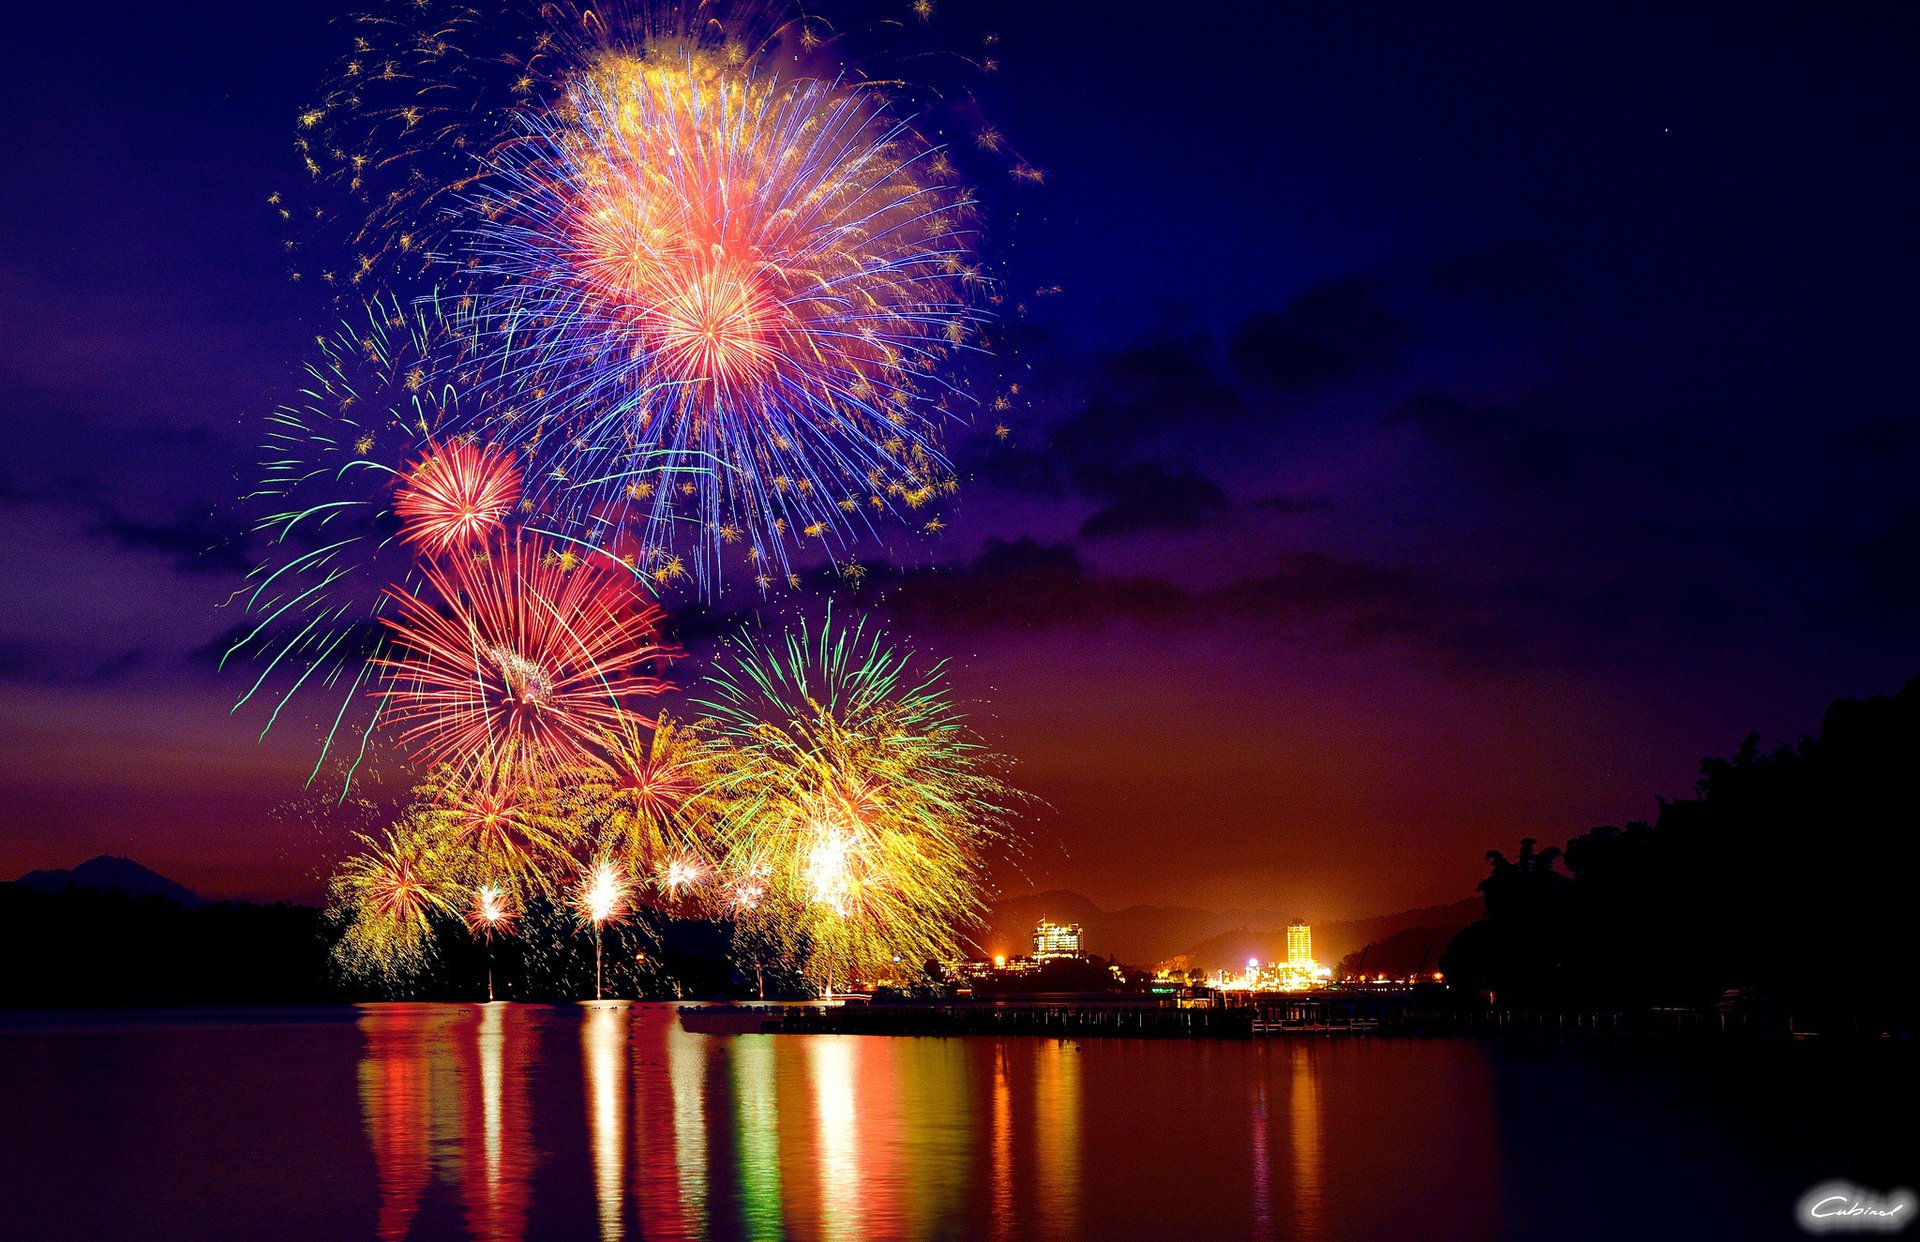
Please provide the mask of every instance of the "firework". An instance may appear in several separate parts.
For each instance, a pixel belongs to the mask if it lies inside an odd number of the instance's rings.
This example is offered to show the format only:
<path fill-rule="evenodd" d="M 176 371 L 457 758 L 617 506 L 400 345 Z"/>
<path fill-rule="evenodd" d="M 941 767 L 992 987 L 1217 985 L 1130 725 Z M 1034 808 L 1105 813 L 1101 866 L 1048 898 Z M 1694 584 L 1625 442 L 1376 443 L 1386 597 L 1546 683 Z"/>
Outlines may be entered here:
<path fill-rule="evenodd" d="M 266 421 L 259 483 L 246 500 L 264 510 L 255 525 L 261 552 L 244 599 L 249 616 L 220 660 L 246 660 L 260 669 L 236 707 L 260 696 L 274 699 L 265 728 L 270 728 L 297 693 L 337 695 L 313 774 L 344 740 L 354 768 L 362 758 L 370 710 L 362 693 L 387 642 L 378 620 L 391 604 L 386 588 L 414 584 L 418 565 L 413 549 L 396 538 L 396 487 L 408 460 L 436 460 L 435 440 L 459 408 L 458 385 L 428 378 L 453 329 L 435 303 L 408 306 L 380 298 L 318 340 L 298 400 L 281 405 Z"/>
<path fill-rule="evenodd" d="M 669 654 L 655 639 L 663 613 L 638 593 L 630 571 L 599 558 L 583 560 L 524 539 L 492 548 L 485 556 L 460 557 L 422 570 L 430 592 L 394 594 L 397 615 L 387 619 L 397 654 L 374 661 L 384 674 L 382 720 L 423 765 L 477 763 L 532 779 L 545 768 L 586 763 L 597 737 L 620 728 L 632 704 L 665 688 L 649 671 Z"/>
<path fill-rule="evenodd" d="M 602 940 L 604 924 L 619 921 L 624 917 L 631 886 L 626 876 L 611 860 L 603 858 L 595 862 L 582 877 L 574 893 L 574 907 L 579 918 L 592 926 L 594 932 L 596 961 L 596 1000 L 602 997 Z"/>
<path fill-rule="evenodd" d="M 492 942 L 494 935 L 510 931 L 515 920 L 515 916 L 511 900 L 500 888 L 484 885 L 474 890 L 464 915 L 469 932 L 484 942 L 487 949 L 487 1000 L 494 1001 Z"/>
<path fill-rule="evenodd" d="M 609 922 L 619 922 L 625 913 L 631 886 L 623 871 L 610 859 L 601 859 L 594 862 L 582 876 L 574 892 L 573 904 L 582 921 L 598 926 Z"/>
<path fill-rule="evenodd" d="M 319 195 L 274 195 L 274 204 L 294 231 L 295 278 L 311 277 L 343 291 L 381 279 L 417 277 L 476 174 L 474 157 L 509 138 L 514 116 L 547 108 L 563 94 L 566 81 L 604 54 L 643 55 L 656 48 L 701 48 L 736 66 L 768 63 L 786 43 L 796 50 L 818 48 L 828 32 L 822 23 L 788 15 L 782 3 L 757 0 L 619 0 L 589 5 L 570 0 L 513 0 L 479 8 L 463 0 L 396 0 L 347 17 L 351 41 L 318 98 L 296 114 L 295 153 Z"/>
<path fill-rule="evenodd" d="M 595 763 L 568 774 L 571 781 L 569 807 L 602 852 L 619 860 L 631 874 L 653 878 L 658 889 L 674 900 L 685 896 L 701 878 L 710 874 L 716 856 L 720 806 L 714 798 L 700 742 L 686 727 L 663 715 L 654 726 L 630 715 L 600 740 Z"/>
<path fill-rule="evenodd" d="M 795 580 L 793 557 L 841 559 L 884 513 L 920 510 L 957 486 L 941 450 L 942 426 L 959 408 L 949 355 L 976 346 L 1000 293 L 983 274 L 972 184 L 994 163 L 1026 182 L 1041 178 L 980 115 L 968 78 L 997 69 L 991 38 L 972 56 L 916 24 L 887 20 L 838 28 L 784 0 L 514 0 L 482 10 L 460 0 L 396 0 L 349 19 L 353 43 L 320 98 L 298 114 L 296 148 L 318 194 L 310 206 L 273 196 L 294 230 L 295 276 L 312 275 L 342 293 L 432 277 L 457 283 L 460 330 L 430 374 L 465 379 L 480 349 L 482 386 L 459 422 L 469 438 L 509 449 L 524 468 L 523 495 L 566 536 L 631 555 L 662 584 L 686 577 L 717 591 L 723 550 L 733 544 L 761 588 Z M 432 548 L 473 538 L 474 494 L 430 495 L 417 534 Z"/>
<path fill-rule="evenodd" d="M 445 848 L 451 870 L 465 881 L 484 889 L 505 885 L 505 891 L 523 897 L 553 892 L 552 867 L 570 858 L 570 849 L 579 832 L 560 804 L 560 792 L 538 772 L 530 774 L 504 764 L 481 763 L 438 769 L 431 780 L 417 791 L 424 800 L 424 815 Z"/>
<path fill-rule="evenodd" d="M 427 451 L 400 482 L 393 508 L 401 523 L 400 537 L 431 556 L 481 544 L 501 528 L 520 495 L 520 473 L 510 457 L 493 449 L 458 440 Z"/>
<path fill-rule="evenodd" d="M 743 538 L 759 577 L 788 574 L 788 543 L 803 538 L 834 552 L 880 511 L 924 505 L 954 485 L 939 445 L 950 392 L 939 376 L 945 357 L 975 335 L 972 201 L 949 159 L 868 89 L 849 83 L 746 73 L 713 56 L 691 51 L 676 57 L 605 56 L 571 79 L 557 106 L 521 116 L 522 133 L 493 152 L 452 255 L 470 277 L 471 334 L 483 353 L 485 384 L 517 396 L 514 420 L 500 430 L 511 444 L 540 452 L 540 502 L 584 525 L 637 525 L 644 548 L 661 556 L 690 540 L 699 581 L 715 581 L 721 545 Z"/>
<path fill-rule="evenodd" d="M 400 977 L 422 968 L 431 952 L 432 918 L 453 913 L 454 908 L 430 826 L 411 816 L 379 839 L 356 834 L 363 851 L 350 858 L 330 884 L 331 905 L 346 919 L 346 928 L 334 952 L 349 973 L 369 977 Z"/>
<path fill-rule="evenodd" d="M 662 888 L 676 896 L 690 890 L 706 878 L 705 868 L 695 860 L 677 859 L 668 863 L 662 872 L 659 881 Z"/>
<path fill-rule="evenodd" d="M 474 890 L 464 916 L 469 931 L 477 938 L 489 940 L 496 934 L 505 934 L 511 931 L 516 918 L 511 898 L 499 887 L 483 885 Z"/>
<path fill-rule="evenodd" d="M 1000 762 L 972 739 L 944 689 L 938 666 L 915 674 L 913 656 L 862 626 L 836 628 L 830 619 L 815 633 L 804 627 L 771 644 L 735 639 L 713 679 L 709 698 L 716 789 L 729 799 L 731 907 L 750 939 L 779 946 L 809 978 L 821 986 L 893 973 L 895 965 L 956 957 L 959 933 L 979 919 L 986 850 L 1001 835 L 1013 793 L 994 774 Z"/>

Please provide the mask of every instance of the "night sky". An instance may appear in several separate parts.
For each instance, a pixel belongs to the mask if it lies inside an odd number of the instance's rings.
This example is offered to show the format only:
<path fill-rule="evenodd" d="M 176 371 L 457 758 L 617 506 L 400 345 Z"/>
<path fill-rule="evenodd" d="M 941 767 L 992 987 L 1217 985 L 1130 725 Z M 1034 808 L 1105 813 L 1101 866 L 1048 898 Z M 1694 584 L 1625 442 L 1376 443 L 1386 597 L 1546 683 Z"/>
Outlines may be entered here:
<path fill-rule="evenodd" d="M 1915 331 L 1914 154 L 1920 147 L 1919 16 L 1910 5 L 1369 7 L 1287 4 L 1179 8 L 945 1 L 958 31 L 997 30 L 1003 71 L 981 86 L 983 106 L 1048 183 L 986 186 L 992 244 L 1018 317 L 995 365 L 1022 386 L 1002 441 L 988 412 L 954 439 L 965 487 L 939 538 L 871 548 L 869 585 L 834 605 L 871 607 L 953 671 L 987 738 L 1020 760 L 1014 779 L 1042 799 L 1013 888 L 1069 886 L 1101 902 L 1259 907 L 1325 919 L 1455 900 L 1471 893 L 1487 849 L 1652 814 L 1655 796 L 1689 794 L 1698 758 L 1811 730 L 1829 699 L 1891 691 L 1920 669 Z M 345 840 L 325 793 L 302 794 L 326 705 L 290 712 L 262 742 L 263 713 L 228 711 L 249 680 L 207 654 L 237 622 L 258 419 L 286 396 L 326 308 L 314 287 L 290 284 L 268 195 L 297 181 L 292 119 L 343 45 L 335 5 L 38 5 L 10 20 L 0 225 L 6 453 L 0 460 L 0 875 L 125 853 L 211 895 L 313 898 Z"/>

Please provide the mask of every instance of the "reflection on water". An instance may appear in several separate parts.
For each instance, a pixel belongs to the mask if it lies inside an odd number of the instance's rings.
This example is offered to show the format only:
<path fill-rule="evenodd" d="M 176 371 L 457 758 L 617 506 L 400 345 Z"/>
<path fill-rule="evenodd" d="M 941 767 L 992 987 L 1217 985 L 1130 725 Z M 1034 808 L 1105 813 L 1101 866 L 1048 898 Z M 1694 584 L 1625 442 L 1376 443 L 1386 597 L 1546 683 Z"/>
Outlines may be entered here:
<path fill-rule="evenodd" d="M 777 1079 L 772 1039 L 742 1039 L 735 1045 L 731 1059 L 732 1085 L 737 1100 L 736 1121 L 740 1151 L 738 1175 L 745 1237 L 756 1240 L 782 1238 L 782 1197 Z"/>
<path fill-rule="evenodd" d="M 664 1024 L 668 1074 L 671 1086 L 674 1159 L 681 1210 L 680 1228 L 693 1236 L 704 1233 L 708 1222 L 706 1088 L 708 1037 L 687 1032 L 669 1017 Z"/>
<path fill-rule="evenodd" d="M 1081 1046 L 1072 1042 L 1049 1040 L 1040 1044 L 1035 1050 L 1034 1092 L 1039 1222 L 1045 1237 L 1075 1237 L 1078 1217 L 1081 1106 L 1080 1089 Z"/>
<path fill-rule="evenodd" d="M 415 1014 L 371 1015 L 362 1022 L 368 1044 L 359 1069 L 360 1097 L 378 1177 L 380 1196 L 378 1232 L 382 1239 L 403 1238 L 408 1231 L 428 1178 L 428 1132 L 427 1049 Z"/>
<path fill-rule="evenodd" d="M 858 1238 L 858 1197 L 863 1186 L 858 1153 L 858 1127 L 853 1066 L 854 1040 L 847 1038 L 828 1038 L 809 1041 L 806 1050 L 815 1092 L 819 1190 L 822 1223 L 826 1231 L 838 1237 Z"/>
<path fill-rule="evenodd" d="M 1914 1144 L 1886 1141 L 1881 1110 L 1914 1088 L 1911 1050 L 1778 1045 L 1678 1047 L 1375 1038 L 1182 1041 L 728 1035 L 686 1030 L 673 1006 L 613 1002 L 593 1005 L 382 1005 L 342 1011 L 0 1015 L 0 1197 L 10 1238 L 523 1239 L 1116 1239 L 1202 1236 L 1325 1239 L 1615 1238 L 1634 1235 L 1791 1237 L 1794 1198 L 1823 1177 L 1892 1186 L 1911 1176 Z"/>
<path fill-rule="evenodd" d="M 1318 1079 L 1315 1072 L 1314 1057 L 1319 1045 L 1308 1040 L 1288 1043 L 1290 1167 L 1293 1186 L 1293 1223 L 1301 1236 L 1322 1237 L 1327 1233 L 1324 1194 L 1325 1175 Z"/>
<path fill-rule="evenodd" d="M 996 1043 L 993 1050 L 992 1066 L 991 1189 L 993 1208 L 993 1236 L 997 1241 L 1012 1236 L 1014 1199 L 1013 1166 L 1012 1095 L 1008 1074 L 1008 1047 L 1003 1043 Z"/>
<path fill-rule="evenodd" d="M 529 1029 L 507 1020 L 505 1007 L 368 1006 L 359 1021 L 367 1042 L 358 1073 L 362 1116 L 374 1158 L 379 1196 L 376 1229 L 382 1240 L 407 1238 L 430 1183 L 444 1184 L 459 1193 L 468 1237 L 509 1242 L 523 1238 L 533 1157 L 526 1131 L 527 1109 L 524 1070 L 533 1048 Z"/>
<path fill-rule="evenodd" d="M 596 1207 L 600 1236 L 607 1242 L 617 1242 L 624 1234 L 624 1187 L 626 1138 L 628 1131 L 625 1114 L 628 1007 L 624 1002 L 597 1001 L 587 1006 L 582 1024 L 583 1058 L 585 1063 L 589 1129 Z"/>
<path fill-rule="evenodd" d="M 534 1051 L 530 1031 L 520 1023 L 508 1024 L 504 1007 L 490 1005 L 480 1010 L 475 1043 L 479 1072 L 465 1080 L 476 1084 L 482 1137 L 480 1171 L 465 1178 L 467 1232 L 474 1238 L 507 1242 L 523 1238 L 533 1158 L 527 1133 L 528 1107 L 524 1067 Z M 463 1138 L 463 1149 L 472 1151 L 470 1139 Z M 470 1117 L 474 1110 L 470 1103 L 465 1113 Z"/>
<path fill-rule="evenodd" d="M 1250 1142 L 1254 1229 L 1254 1237 L 1261 1239 L 1272 1238 L 1270 1186 L 1271 1170 L 1267 1139 L 1268 1122 L 1265 1081 L 1254 1084 L 1252 1107 L 1250 1111 Z"/>

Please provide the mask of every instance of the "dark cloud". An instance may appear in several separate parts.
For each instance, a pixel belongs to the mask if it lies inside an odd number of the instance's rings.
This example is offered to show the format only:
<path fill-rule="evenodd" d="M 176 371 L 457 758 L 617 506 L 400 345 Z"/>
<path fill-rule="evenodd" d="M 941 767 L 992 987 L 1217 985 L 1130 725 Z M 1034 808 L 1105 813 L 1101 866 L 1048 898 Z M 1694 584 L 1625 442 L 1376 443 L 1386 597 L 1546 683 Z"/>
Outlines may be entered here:
<path fill-rule="evenodd" d="M 59 494 L 51 489 L 23 483 L 11 469 L 0 469 L 0 502 L 15 504 L 25 504 L 42 503 L 59 499 Z"/>
<path fill-rule="evenodd" d="M 125 549 L 158 553 L 169 558 L 176 569 L 190 573 L 245 573 L 253 567 L 245 551 L 247 533 L 244 527 L 214 514 L 210 509 L 183 512 L 171 522 L 147 522 L 129 516 L 103 504 L 98 511 L 98 521 L 89 531 Z"/>
<path fill-rule="evenodd" d="M 1910 418 L 1881 418 L 1852 422 L 1838 429 L 1832 437 L 1830 451 L 1836 460 L 1850 465 L 1876 467 L 1889 470 L 1907 470 L 1920 454 L 1920 422 Z"/>
<path fill-rule="evenodd" d="M 1057 457 L 997 437 L 988 431 L 962 440 L 954 454 L 955 468 L 967 479 L 1013 494 L 1055 500 L 1064 499 L 1069 493 L 1069 482 Z"/>
<path fill-rule="evenodd" d="M 1206 336 L 1164 336 L 1105 358 L 1092 380 L 1092 398 L 1075 414 L 1055 428 L 1048 440 L 1048 453 L 1073 469 L 1118 469 L 1137 457 L 1146 446 L 1183 440 L 1204 429 L 1220 426 L 1244 411 L 1239 395 L 1218 375 L 1212 361 L 1213 343 Z"/>
<path fill-rule="evenodd" d="M 1386 303 L 1384 284 L 1374 278 L 1358 277 L 1315 284 L 1282 311 L 1257 313 L 1244 319 L 1236 330 L 1227 357 L 1242 374 L 1285 392 L 1298 392 L 1347 381 L 1392 366 L 1412 334 L 1411 323 Z"/>
<path fill-rule="evenodd" d="M 801 571 L 799 588 L 761 598 L 741 590 L 726 601 L 705 605 L 689 603 L 672 611 L 669 638 L 696 650 L 758 625 L 776 625 L 789 612 L 810 612 L 837 599 L 856 608 L 879 610 L 909 629 L 950 630 L 1030 629 L 1113 620 L 1133 616 L 1174 616 L 1187 607 L 1181 590 L 1154 579 L 1102 577 L 1089 570 L 1071 545 L 988 538 L 980 552 L 969 560 L 905 566 L 883 561 L 867 564 L 854 581 L 829 564 Z"/>
<path fill-rule="evenodd" d="M 1687 600 L 1660 611 L 1620 587 L 1576 591 L 1536 577 L 1516 576 L 1483 582 L 1428 569 L 1317 552 L 1293 552 L 1276 559 L 1270 572 L 1216 589 L 1195 592 L 1149 576 L 1106 576 L 1090 569 L 1071 545 L 992 540 L 970 561 L 918 567 L 873 566 L 855 594 L 862 606 L 877 606 L 903 627 L 927 630 L 1033 630 L 1145 620 L 1164 626 L 1257 625 L 1291 633 L 1312 632 L 1354 647 L 1393 645 L 1425 654 L 1447 671 L 1509 672 L 1527 666 L 1586 666 L 1636 653 L 1649 628 L 1685 629 Z M 725 633 L 743 617 L 714 617 L 713 633 Z M 829 570 L 808 584 L 823 591 L 834 585 Z"/>
<path fill-rule="evenodd" d="M 1331 508 L 1331 499 L 1321 496 L 1299 496 L 1280 494 L 1273 494 L 1253 499 L 1246 507 L 1249 511 L 1278 514 L 1285 516 L 1302 516 Z"/>
<path fill-rule="evenodd" d="M 110 681 L 137 670 L 148 663 L 148 654 L 145 648 L 131 648 L 110 657 L 95 667 L 88 680 L 95 683 Z"/>
<path fill-rule="evenodd" d="M 77 666 L 72 654 L 52 645 L 19 640 L 0 642 L 0 680 L 21 684 L 56 686 L 89 686 L 109 684 L 120 680 L 148 664 L 149 657 L 146 648 L 134 648 L 122 651 L 90 667 Z"/>
<path fill-rule="evenodd" d="M 1106 502 L 1105 506 L 1088 518 L 1079 531 L 1083 538 L 1098 539 L 1137 533 L 1177 533 L 1218 525 L 1234 511 L 1231 502 L 1221 487 L 1193 472 L 1143 462 L 1118 471 L 1083 471 L 1082 490 Z"/>
<path fill-rule="evenodd" d="M 934 628 L 1033 628 L 1135 617 L 1177 615 L 1187 604 L 1181 590 L 1156 579 L 1101 577 L 1090 572 L 1072 547 L 1024 538 L 1012 541 L 989 539 L 980 554 L 966 563 L 910 569 L 876 577 L 870 574 L 867 586 L 894 618 L 907 625 Z"/>
<path fill-rule="evenodd" d="M 1624 653 L 1642 618 L 1623 596 L 1604 590 L 1580 594 L 1535 578 L 1514 578 L 1484 584 L 1418 567 L 1383 564 L 1314 552 L 1283 556 L 1272 573 L 1199 596 L 1196 611 L 1209 617 L 1260 619 L 1285 627 L 1317 627 L 1354 646 L 1394 643 L 1429 653 L 1450 671 L 1498 671 L 1533 665 L 1586 665 Z"/>

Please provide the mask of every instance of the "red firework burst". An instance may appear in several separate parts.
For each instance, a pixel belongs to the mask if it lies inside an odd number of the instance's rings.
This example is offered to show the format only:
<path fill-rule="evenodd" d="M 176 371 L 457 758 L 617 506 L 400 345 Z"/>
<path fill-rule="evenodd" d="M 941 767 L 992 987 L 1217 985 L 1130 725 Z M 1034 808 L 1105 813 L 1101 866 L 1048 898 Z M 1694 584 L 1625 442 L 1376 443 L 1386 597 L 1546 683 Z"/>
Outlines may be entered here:
<path fill-rule="evenodd" d="M 425 568 L 428 590 L 416 595 L 390 590 L 400 615 L 384 619 L 399 650 L 395 657 L 377 660 L 385 680 L 381 718 L 419 763 L 531 772 L 587 760 L 597 737 L 618 730 L 634 701 L 658 693 L 666 684 L 648 671 L 671 654 L 656 638 L 664 613 L 637 593 L 633 579 L 621 568 L 549 554 L 530 541 L 494 549 L 486 558 L 463 558 Z"/>
<path fill-rule="evenodd" d="M 496 886 L 484 885 L 475 889 L 463 914 L 464 920 L 470 932 L 477 938 L 490 941 L 494 935 L 510 933 L 518 917 L 511 896 Z"/>
<path fill-rule="evenodd" d="M 430 449 L 404 478 L 395 496 L 394 511 L 401 521 L 401 537 L 429 555 L 437 555 L 465 545 L 479 543 L 500 527 L 520 495 L 521 478 L 512 457 L 493 448 L 457 440 Z"/>

